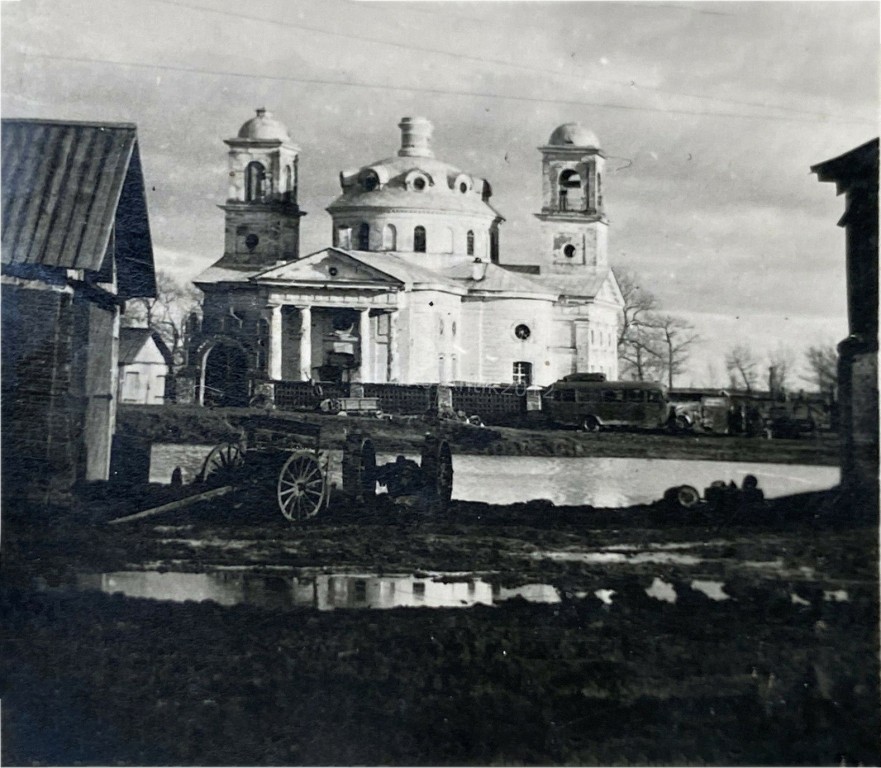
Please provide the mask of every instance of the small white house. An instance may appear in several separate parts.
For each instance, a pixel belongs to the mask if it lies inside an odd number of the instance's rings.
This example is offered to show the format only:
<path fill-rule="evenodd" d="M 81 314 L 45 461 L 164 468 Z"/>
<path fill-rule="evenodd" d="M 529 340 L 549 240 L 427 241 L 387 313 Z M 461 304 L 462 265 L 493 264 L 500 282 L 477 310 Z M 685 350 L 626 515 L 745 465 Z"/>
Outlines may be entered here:
<path fill-rule="evenodd" d="M 120 328 L 118 402 L 125 404 L 161 404 L 165 403 L 166 383 L 170 366 L 170 352 L 158 333 L 148 328 Z"/>

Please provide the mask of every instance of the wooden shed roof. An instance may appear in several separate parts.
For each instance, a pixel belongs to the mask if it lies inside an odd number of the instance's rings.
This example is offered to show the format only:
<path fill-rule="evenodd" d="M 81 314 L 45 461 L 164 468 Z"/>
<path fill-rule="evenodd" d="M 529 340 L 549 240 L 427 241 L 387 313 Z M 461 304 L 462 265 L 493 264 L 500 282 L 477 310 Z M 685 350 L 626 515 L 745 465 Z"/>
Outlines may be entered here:
<path fill-rule="evenodd" d="M 112 231 L 115 235 L 118 293 L 122 298 L 156 295 L 152 247 L 135 125 L 126 123 L 90 123 L 24 119 L 3 119 L 2 128 L 2 265 L 30 265 L 44 268 L 75 269 L 99 274 L 104 264 Z"/>

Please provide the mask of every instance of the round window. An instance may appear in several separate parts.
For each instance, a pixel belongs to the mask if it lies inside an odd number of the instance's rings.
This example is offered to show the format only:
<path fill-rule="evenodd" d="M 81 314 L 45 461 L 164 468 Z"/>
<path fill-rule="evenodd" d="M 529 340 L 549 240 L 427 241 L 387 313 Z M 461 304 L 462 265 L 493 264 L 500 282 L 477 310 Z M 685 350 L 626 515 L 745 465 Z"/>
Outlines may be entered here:
<path fill-rule="evenodd" d="M 417 177 L 413 182 L 414 189 L 421 191 L 425 189 L 426 183 L 425 179 L 421 177 Z"/>
<path fill-rule="evenodd" d="M 563 250 L 564 255 L 568 258 L 574 258 L 576 250 L 574 245 L 568 243 Z"/>
<path fill-rule="evenodd" d="M 245 246 L 250 250 L 254 250 L 259 243 L 259 236 L 253 233 L 251 233 L 246 236 L 245 241 Z"/>
<path fill-rule="evenodd" d="M 525 340 L 529 338 L 531 334 L 531 330 L 528 325 L 522 324 L 518 324 L 515 328 L 514 332 L 516 337 L 521 340 Z"/>
<path fill-rule="evenodd" d="M 337 276 L 338 272 L 338 268 L 334 266 L 331 266 L 328 271 L 330 276 L 333 277 Z"/>
<path fill-rule="evenodd" d="M 459 188 L 460 190 L 463 194 L 468 192 L 468 188 L 467 183 L 463 182 L 459 184 Z"/>

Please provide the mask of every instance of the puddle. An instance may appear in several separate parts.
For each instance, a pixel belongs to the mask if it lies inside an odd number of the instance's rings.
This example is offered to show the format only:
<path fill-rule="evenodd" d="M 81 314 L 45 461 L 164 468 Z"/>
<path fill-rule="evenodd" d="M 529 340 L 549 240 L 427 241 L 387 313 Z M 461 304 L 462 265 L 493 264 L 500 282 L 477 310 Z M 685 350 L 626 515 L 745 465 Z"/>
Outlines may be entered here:
<path fill-rule="evenodd" d="M 724 583 L 719 581 L 709 580 L 694 580 L 689 584 L 693 590 L 701 592 L 711 599 L 717 601 L 724 601 L 732 598 L 724 590 Z"/>
<path fill-rule="evenodd" d="M 676 603 L 677 599 L 677 594 L 675 589 L 672 584 L 664 581 L 658 577 L 655 577 L 652 583 L 645 591 L 648 596 L 661 601 L 672 603 Z"/>
<path fill-rule="evenodd" d="M 560 562 L 574 562 L 586 564 L 657 564 L 696 565 L 705 561 L 696 555 L 682 554 L 664 551 L 640 552 L 636 554 L 626 554 L 622 552 L 600 551 L 591 552 L 559 550 L 557 551 L 540 551 L 529 554 L 532 559 L 547 559 Z"/>
<path fill-rule="evenodd" d="M 453 608 L 495 604 L 518 597 L 531 602 L 556 603 L 561 599 L 556 587 L 546 584 L 527 584 L 512 588 L 499 587 L 476 577 L 466 578 L 456 574 L 402 575 L 380 576 L 364 573 L 315 574 L 306 576 L 268 575 L 226 570 L 213 573 L 191 573 L 148 571 L 128 571 L 79 575 L 75 586 L 79 589 L 96 589 L 109 594 L 178 602 L 193 601 L 212 601 L 225 606 L 248 604 L 275 610 L 283 610 L 298 607 L 313 607 L 323 611 L 344 608 L 387 609 L 401 607 Z"/>

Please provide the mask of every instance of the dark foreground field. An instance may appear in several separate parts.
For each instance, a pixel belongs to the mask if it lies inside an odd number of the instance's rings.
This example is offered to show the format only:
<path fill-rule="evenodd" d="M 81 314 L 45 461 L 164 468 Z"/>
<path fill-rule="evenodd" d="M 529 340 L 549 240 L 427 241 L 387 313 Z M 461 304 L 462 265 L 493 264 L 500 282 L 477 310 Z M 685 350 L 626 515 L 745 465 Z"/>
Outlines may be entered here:
<path fill-rule="evenodd" d="M 504 507 L 459 503 L 441 520 L 398 509 L 346 510 L 293 527 L 256 499 L 240 498 L 113 528 L 99 522 L 113 510 L 82 510 L 78 518 L 38 515 L 7 505 L 3 561 L 2 760 L 6 765 L 87 764 L 265 765 L 270 764 L 573 764 L 878 765 L 879 714 L 877 525 L 833 508 L 828 496 L 818 493 L 777 502 L 759 515 L 730 521 L 699 512 L 685 518 L 658 507 L 624 510 L 560 509 L 541 503 Z M 546 605 L 518 600 L 467 608 L 345 609 L 226 607 L 213 603 L 172 603 L 65 589 L 76 573 L 147 569 L 206 572 L 222 568 L 281 575 L 369 570 L 375 573 L 467 572 L 499 585 L 550 584 L 561 600 Z M 696 579 L 722 582 L 727 599 L 715 600 L 696 588 Z M 659 580 L 666 586 L 652 598 L 646 590 Z"/>

